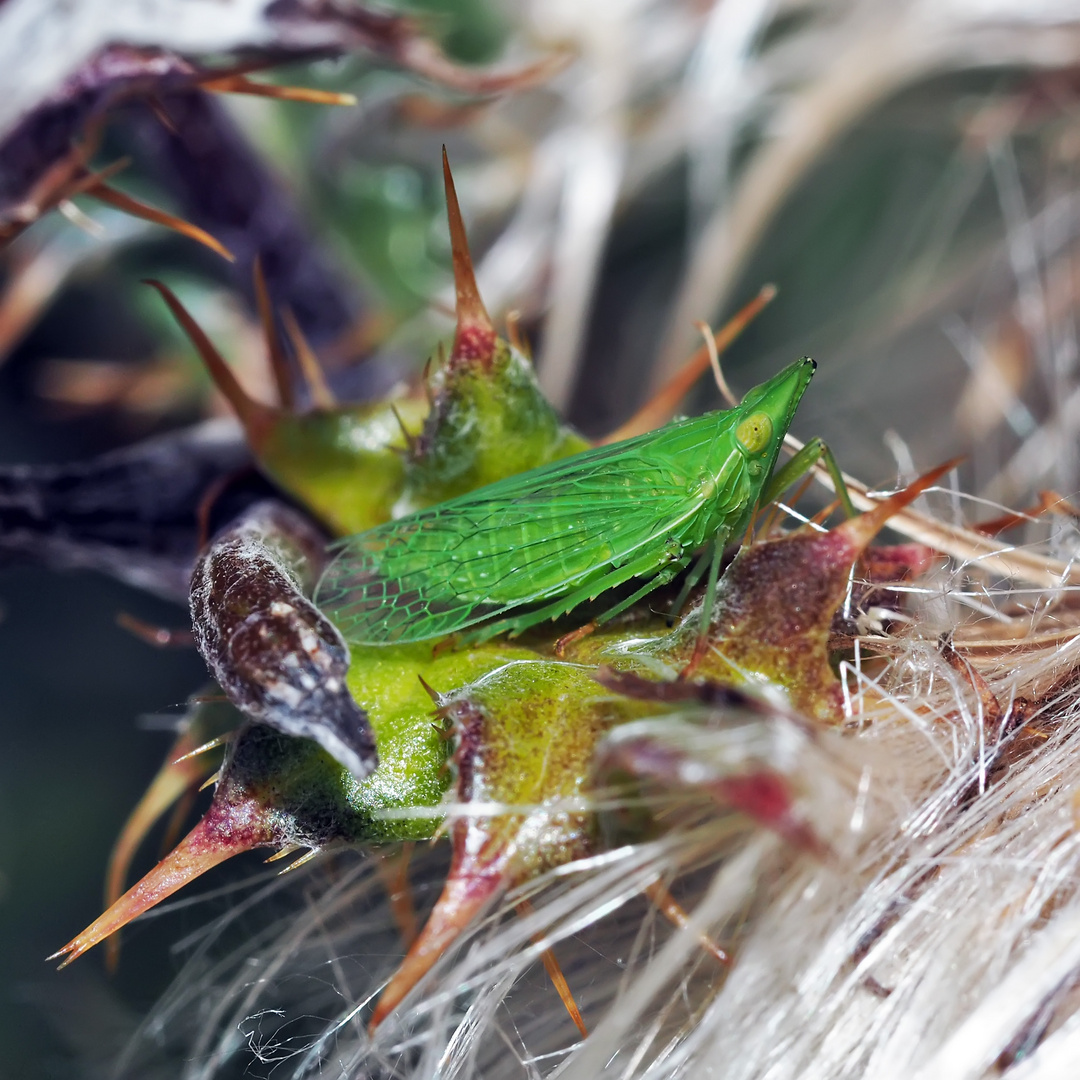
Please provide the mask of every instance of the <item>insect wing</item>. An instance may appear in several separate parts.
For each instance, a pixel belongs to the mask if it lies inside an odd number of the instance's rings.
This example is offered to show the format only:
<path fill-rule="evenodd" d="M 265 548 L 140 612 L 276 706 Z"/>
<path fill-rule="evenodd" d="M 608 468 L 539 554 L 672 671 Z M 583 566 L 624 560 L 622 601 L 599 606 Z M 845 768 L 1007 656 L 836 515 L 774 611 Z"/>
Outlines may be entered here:
<path fill-rule="evenodd" d="M 652 545 L 659 547 L 701 509 L 701 500 L 689 497 L 685 478 L 672 472 L 670 461 L 656 450 L 656 432 L 650 437 L 590 452 L 509 479 L 343 541 L 319 587 L 317 599 L 350 641 L 360 645 L 422 640 L 452 632 L 520 607 L 556 597 Z"/>

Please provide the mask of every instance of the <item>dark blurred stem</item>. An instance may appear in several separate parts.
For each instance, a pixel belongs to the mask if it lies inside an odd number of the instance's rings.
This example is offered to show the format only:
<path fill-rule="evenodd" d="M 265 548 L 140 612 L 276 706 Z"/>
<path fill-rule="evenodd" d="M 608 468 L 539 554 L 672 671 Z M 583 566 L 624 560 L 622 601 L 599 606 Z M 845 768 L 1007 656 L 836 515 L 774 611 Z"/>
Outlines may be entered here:
<path fill-rule="evenodd" d="M 252 262 L 260 255 L 270 299 L 275 308 L 291 307 L 306 337 L 317 348 L 345 334 L 362 314 L 360 297 L 343 272 L 323 250 L 283 184 L 245 139 L 220 102 L 199 89 L 162 95 L 155 108 L 134 103 L 126 111 L 142 165 L 176 201 L 181 214 L 221 240 L 237 257 L 233 271 L 237 285 L 255 309 Z M 172 131 L 162 121 L 167 116 Z"/>

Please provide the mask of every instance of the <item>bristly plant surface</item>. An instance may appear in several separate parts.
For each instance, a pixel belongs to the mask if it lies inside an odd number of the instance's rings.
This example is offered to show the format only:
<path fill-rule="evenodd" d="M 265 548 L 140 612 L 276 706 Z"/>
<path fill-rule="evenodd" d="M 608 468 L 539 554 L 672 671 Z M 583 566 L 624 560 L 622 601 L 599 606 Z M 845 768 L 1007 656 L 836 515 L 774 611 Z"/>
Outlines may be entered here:
<path fill-rule="evenodd" d="M 492 545 L 475 508 L 498 493 L 508 513 L 565 548 L 560 521 L 578 521 L 591 542 L 579 543 L 585 586 L 573 578 L 557 611 L 578 617 L 578 601 L 632 577 L 662 572 L 607 615 L 626 614 L 586 638 L 545 628 L 518 642 L 421 642 L 476 620 L 405 627 L 398 643 L 371 644 L 332 604 L 325 609 L 353 642 L 346 670 L 339 633 L 305 597 L 326 555 L 295 512 L 258 504 L 209 542 L 192 581 L 192 612 L 198 646 L 237 712 L 210 810 L 171 854 L 59 953 L 67 963 L 219 861 L 257 846 L 312 854 L 344 844 L 386 845 L 450 834 L 454 854 L 443 894 L 368 1018 L 374 1031 L 468 927 L 504 893 L 605 848 L 593 800 L 617 776 L 626 784 L 677 784 L 687 762 L 666 746 L 663 729 L 643 729 L 597 757 L 604 739 L 626 724 L 696 708 L 703 716 L 774 716 L 796 728 L 843 719 L 841 688 L 830 665 L 830 632 L 853 571 L 881 525 L 929 484 L 935 475 L 830 532 L 803 531 L 750 544 L 677 622 L 636 602 L 672 577 L 654 549 L 669 550 L 669 528 L 656 525 L 666 489 L 680 504 L 669 525 L 688 520 L 671 571 L 705 545 L 703 562 L 717 565 L 725 546 L 792 477 L 791 468 L 772 474 L 779 447 L 814 367 L 804 359 L 749 394 L 739 408 L 569 458 L 582 441 L 558 423 L 533 381 L 525 355 L 497 338 L 476 291 L 447 171 L 458 288 L 458 331 L 420 432 L 394 401 L 359 412 L 327 403 L 298 416 L 254 404 L 240 390 L 223 360 L 168 289 L 156 283 L 234 402 L 266 471 L 330 525 L 335 487 L 358 523 L 424 496 L 436 506 L 387 526 L 389 556 L 370 567 L 406 594 L 414 587 L 391 558 L 399 530 L 454 514 L 455 544 L 468 546 L 478 569 L 498 562 L 472 547 Z M 828 850 L 798 810 L 796 792 L 774 766 L 750 753 L 689 783 L 819 858 Z M 599 489 L 587 505 L 543 480 L 576 478 L 585 464 Z M 538 463 L 554 462 L 445 504 L 436 499 L 465 485 Z M 724 686 L 761 680 L 785 689 L 794 710 Z M 928 553 L 912 548 L 897 552 L 882 586 L 926 565 Z M 287 425 L 311 466 L 286 472 L 276 432 Z M 662 911 L 682 925 L 687 917 L 659 883 L 642 883 Z M 599 497 L 601 488 L 625 496 L 618 469 L 633 470 L 633 496 L 615 506 Z M 586 1025 L 552 957 L 545 960 L 582 1032 Z M 323 431 L 363 432 L 360 449 L 350 462 L 347 438 L 325 442 Z M 635 562 L 618 538 L 641 531 L 643 557 Z M 372 463 L 382 462 L 391 487 L 367 482 Z M 410 551 L 410 574 L 424 574 L 422 542 Z M 703 468 L 686 450 L 715 451 L 716 465 Z M 676 678 L 692 662 L 702 681 L 693 685 Z M 458 818 L 453 806 L 499 808 Z M 659 470 L 642 470 L 642 457 L 655 449 Z M 815 443 L 794 464 L 812 463 L 822 451 Z M 380 409 L 397 423 L 370 426 Z M 399 912 L 403 927 L 414 921 L 405 902 Z M 271 354 L 281 347 L 267 319 Z M 432 564 L 425 580 L 436 581 L 444 568 Z"/>

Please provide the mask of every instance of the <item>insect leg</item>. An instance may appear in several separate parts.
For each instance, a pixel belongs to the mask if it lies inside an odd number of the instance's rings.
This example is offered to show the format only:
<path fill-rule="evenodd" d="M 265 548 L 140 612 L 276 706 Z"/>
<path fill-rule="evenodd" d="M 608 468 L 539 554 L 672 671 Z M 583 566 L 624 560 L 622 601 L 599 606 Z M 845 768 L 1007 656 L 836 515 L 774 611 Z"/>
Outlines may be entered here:
<path fill-rule="evenodd" d="M 698 559 L 689 573 L 676 599 L 669 609 L 668 620 L 669 626 L 682 610 L 690 593 L 700 580 L 708 565 L 712 555 L 711 550 L 706 549 Z"/>
<path fill-rule="evenodd" d="M 595 621 L 599 624 L 611 618 L 670 580 L 684 563 L 681 554 L 671 554 L 667 563 L 658 569 L 656 554 L 651 554 L 619 567 L 613 568 L 604 576 L 587 583 L 570 593 L 534 610 L 488 623 L 473 634 L 465 636 L 468 641 L 482 641 L 503 632 L 515 634 L 548 619 L 554 619 L 571 611 L 576 607 L 630 580 L 656 572 L 647 582 L 629 598 L 607 611 Z"/>
<path fill-rule="evenodd" d="M 594 620 L 597 625 L 603 624 L 630 607 L 656 589 L 670 582 L 680 567 L 669 567 L 660 571 L 657 575 L 629 597 L 621 601 Z"/>
<path fill-rule="evenodd" d="M 781 468 L 774 472 L 761 497 L 762 505 L 770 502 L 779 497 L 790 485 L 810 471 L 819 460 L 823 462 L 833 482 L 837 494 L 848 517 L 855 517 L 857 512 L 851 500 L 840 469 L 833 454 L 823 440 L 818 437 L 811 440 L 804 446 Z"/>
<path fill-rule="evenodd" d="M 717 583 L 722 556 L 727 537 L 725 531 L 720 531 L 714 540 L 710 563 L 705 596 L 702 609 L 698 634 L 690 661 L 680 674 L 680 678 L 687 679 L 697 667 L 705 653 L 715 600 Z"/>

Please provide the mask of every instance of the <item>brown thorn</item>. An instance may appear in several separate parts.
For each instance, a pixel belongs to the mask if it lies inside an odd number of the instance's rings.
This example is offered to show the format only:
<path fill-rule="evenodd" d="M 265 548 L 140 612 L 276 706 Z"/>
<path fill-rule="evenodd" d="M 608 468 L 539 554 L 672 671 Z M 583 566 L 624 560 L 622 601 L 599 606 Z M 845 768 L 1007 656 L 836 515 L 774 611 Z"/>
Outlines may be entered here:
<path fill-rule="evenodd" d="M 184 792 L 177 801 L 164 831 L 159 849 L 159 859 L 164 858 L 167 854 L 176 844 L 185 820 L 191 811 L 198 793 L 196 784 L 192 783 Z"/>
<path fill-rule="evenodd" d="M 441 708 L 442 704 L 442 696 L 418 673 L 417 677 L 422 687 L 431 699 L 435 705 Z"/>
<path fill-rule="evenodd" d="M 929 471 L 903 489 L 877 504 L 870 510 L 837 526 L 837 530 L 844 530 L 854 543 L 868 544 L 873 537 L 887 522 L 891 516 L 907 506 L 926 490 L 964 459 L 958 456 Z"/>
<path fill-rule="evenodd" d="M 835 499 L 819 511 L 808 520 L 808 523 L 812 525 L 822 525 L 827 518 L 840 506 L 840 499 Z"/>
<path fill-rule="evenodd" d="M 339 403 L 327 384 L 321 365 L 303 333 L 291 308 L 285 307 L 282 312 L 282 319 L 308 389 L 312 403 L 316 409 L 323 411 L 331 411 L 337 408 Z"/>
<path fill-rule="evenodd" d="M 416 450 L 416 438 L 409 431 L 396 405 L 391 403 L 390 408 L 394 416 L 397 421 L 408 450 L 410 454 L 415 454 Z"/>
<path fill-rule="evenodd" d="M 181 218 L 149 205 L 121 191 L 99 181 L 86 188 L 85 192 L 88 196 L 138 218 L 169 228 L 203 245 L 231 262 L 235 262 L 235 256 L 228 248 L 207 231 Z"/>
<path fill-rule="evenodd" d="M 354 106 L 358 103 L 355 95 L 351 94 L 303 87 L 281 86 L 270 83 L 261 83 L 248 79 L 245 75 L 235 74 L 219 78 L 214 76 L 197 80 L 196 84 L 203 90 L 216 93 L 230 93 L 266 97 L 273 99 L 323 105 Z"/>
<path fill-rule="evenodd" d="M 261 255 L 256 255 L 253 264 L 253 279 L 259 317 L 268 348 L 272 375 L 277 389 L 280 404 L 286 411 L 293 411 L 295 407 L 292 376 L 275 319 L 263 269 Z"/>
<path fill-rule="evenodd" d="M 939 650 L 943 658 L 968 684 L 978 697 L 980 702 L 984 726 L 1000 732 L 1004 725 L 1004 712 L 997 697 L 981 674 L 962 656 L 957 652 L 948 636 L 944 635 L 938 641 Z"/>
<path fill-rule="evenodd" d="M 588 1037 L 588 1031 L 563 973 L 551 948 L 543 948 L 540 955 L 546 971 L 573 1022 L 583 1037 Z M 516 910 L 521 917 L 526 917 L 532 914 L 534 909 L 528 900 L 522 900 L 516 904 Z M 533 943 L 539 945 L 542 940 L 540 935 L 534 933 L 531 937 Z"/>
<path fill-rule="evenodd" d="M 643 890 L 644 894 L 672 924 L 682 930 L 692 930 L 690 919 L 685 910 L 679 905 L 660 881 L 656 881 Z M 696 931 L 697 937 L 703 948 L 708 952 L 723 966 L 731 966 L 731 956 L 702 931 Z"/>
<path fill-rule="evenodd" d="M 478 290 L 464 226 L 445 147 L 442 152 L 443 170 L 455 285 L 457 324 L 452 355 L 459 359 L 481 359 L 489 362 L 496 338 L 495 330 Z"/>
<path fill-rule="evenodd" d="M 69 199 L 81 194 L 87 193 L 126 169 L 131 163 L 131 158 L 125 156 L 96 171 L 89 172 L 73 183 L 64 193 L 64 197 Z"/>
<path fill-rule="evenodd" d="M 620 427 L 599 441 L 600 445 L 617 442 L 654 429 L 667 421 L 675 412 L 681 400 L 710 365 L 709 349 L 703 344 L 646 405 Z M 715 333 L 713 337 L 718 354 L 724 352 L 754 317 L 775 297 L 777 291 L 774 285 L 764 285 L 758 294 Z"/>
<path fill-rule="evenodd" d="M 221 770 L 219 769 L 203 782 L 198 789 L 199 793 L 218 782 L 217 781 L 221 778 Z"/>
<path fill-rule="evenodd" d="M 115 623 L 139 639 L 152 646 L 160 648 L 194 648 L 194 637 L 191 628 L 171 629 L 153 625 L 127 612 L 118 612 Z"/>
<path fill-rule="evenodd" d="M 196 321 L 168 287 L 156 279 L 145 279 L 144 283 L 154 288 L 160 293 L 176 319 L 198 352 L 207 368 L 215 385 L 231 404 L 245 430 L 249 443 L 257 453 L 277 423 L 280 415 L 278 411 L 250 397 L 240 384 L 229 366 Z"/>
<path fill-rule="evenodd" d="M 1071 504 L 1067 498 L 1051 490 L 1040 490 L 1037 504 L 1025 509 L 1005 514 L 1000 517 L 971 526 L 974 530 L 986 535 L 995 536 L 1004 531 L 1017 525 L 1035 520 L 1044 514 L 1055 514 L 1075 519 L 1080 517 L 1080 512 Z"/>
<path fill-rule="evenodd" d="M 781 513 L 780 500 L 776 499 L 773 503 L 768 516 L 760 527 L 759 535 L 766 539 L 770 535 Z M 790 498 L 786 498 L 782 501 L 787 505 L 795 506 L 806 493 L 814 479 L 813 473 L 808 473 Z"/>
<path fill-rule="evenodd" d="M 435 403 L 434 394 L 430 382 L 430 373 L 433 359 L 429 356 L 422 371 L 421 378 L 421 384 L 429 409 L 433 408 Z"/>
<path fill-rule="evenodd" d="M 389 898 L 391 912 L 405 948 L 410 948 L 418 934 L 418 919 L 408 874 L 409 864 L 414 846 L 413 842 L 405 842 L 400 850 L 381 856 L 378 861 L 377 868 Z"/>
<path fill-rule="evenodd" d="M 687 681 L 694 675 L 707 653 L 710 644 L 708 636 L 699 633 L 695 639 L 695 645 L 689 661 L 679 673 L 677 678 L 681 681 Z"/>

